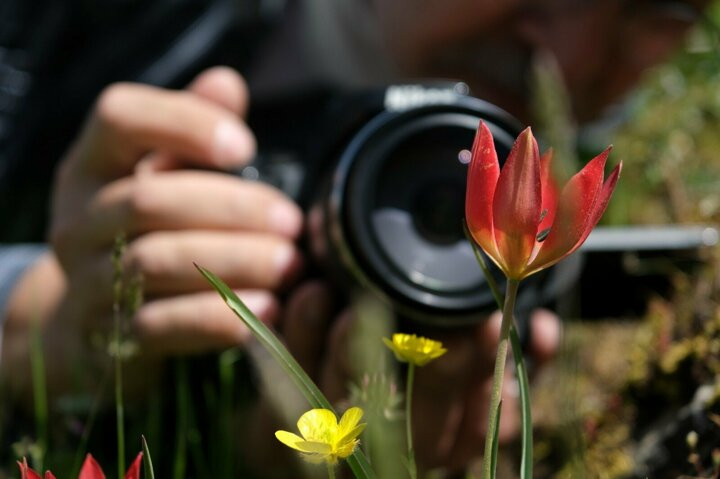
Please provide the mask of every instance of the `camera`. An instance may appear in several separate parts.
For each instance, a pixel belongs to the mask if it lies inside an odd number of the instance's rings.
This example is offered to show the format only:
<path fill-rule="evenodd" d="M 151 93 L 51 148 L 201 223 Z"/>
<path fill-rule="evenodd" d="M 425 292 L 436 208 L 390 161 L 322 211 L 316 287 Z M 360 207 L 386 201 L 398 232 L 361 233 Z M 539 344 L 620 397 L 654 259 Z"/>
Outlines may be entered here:
<path fill-rule="evenodd" d="M 359 93 L 306 95 L 300 102 L 289 100 L 250 114 L 250 124 L 258 136 L 261 152 L 254 163 L 240 170 L 241 176 L 274 184 L 298 201 L 308 214 L 308 248 L 313 258 L 343 284 L 356 282 L 384 297 L 401 317 L 441 326 L 461 325 L 473 322 L 496 308 L 494 298 L 463 231 L 466 176 L 474 135 L 481 119 L 493 132 L 499 159 L 503 162 L 522 127 L 518 121 L 497 106 L 469 95 L 467 85 L 460 83 L 414 85 L 395 85 Z M 528 281 L 518 305 L 537 303 L 537 294 L 543 295 L 544 274 Z M 497 277 L 498 284 L 503 284 L 501 273 L 488 261 Z M 274 145 L 273 149 L 264 148 L 264 144 Z"/>

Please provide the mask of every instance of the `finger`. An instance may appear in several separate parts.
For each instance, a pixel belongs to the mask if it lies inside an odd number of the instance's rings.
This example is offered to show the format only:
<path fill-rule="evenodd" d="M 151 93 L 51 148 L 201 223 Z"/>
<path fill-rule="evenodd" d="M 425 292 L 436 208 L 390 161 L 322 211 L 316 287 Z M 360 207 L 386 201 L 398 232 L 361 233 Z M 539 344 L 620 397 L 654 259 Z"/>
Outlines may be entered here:
<path fill-rule="evenodd" d="M 302 227 L 302 214 L 299 208 L 275 188 L 258 182 L 247 181 L 222 173 L 180 170 L 148 175 L 129 176 L 113 182 L 100 190 L 89 203 L 86 213 L 78 216 L 77 220 L 70 226 L 74 236 L 92 244 L 106 244 L 121 232 L 132 238 L 148 231 L 197 229 L 254 231 L 275 233 L 290 238 L 296 238 Z"/>
<path fill-rule="evenodd" d="M 559 317 L 551 311 L 544 309 L 537 309 L 532 312 L 530 325 L 531 333 L 531 337 L 530 352 L 537 367 L 541 367 L 556 356 L 560 344 L 562 329 L 562 325 Z"/>
<path fill-rule="evenodd" d="M 320 281 L 311 281 L 298 287 L 288 301 L 285 312 L 281 331 L 288 349 L 303 368 L 313 378 L 317 377 L 319 364 L 325 353 L 325 345 L 328 335 L 328 325 L 332 317 L 332 297 L 328 287 Z"/>
<path fill-rule="evenodd" d="M 226 67 L 214 67 L 203 72 L 188 86 L 187 90 L 202 98 L 228 110 L 236 115 L 243 117 L 247 112 L 249 100 L 249 94 L 247 86 L 243 78 L 233 69 Z M 140 161 L 135 169 L 136 173 L 164 171 L 178 168 L 182 166 L 182 161 L 165 152 L 156 151 L 149 154 Z"/>
<path fill-rule="evenodd" d="M 197 270 L 193 263 L 203 266 L 217 275 L 232 288 L 243 289 L 279 289 L 291 281 L 302 267 L 302 258 L 292 242 L 271 235 L 252 233 L 233 233 L 194 231 L 190 232 L 163 232 L 149 233 L 129 243 L 123 258 L 123 266 L 127 276 L 142 276 L 144 294 L 149 297 L 172 295 L 207 290 L 211 288 L 209 284 Z M 111 304 L 113 269 L 106 253 L 98 254 L 83 270 L 83 284 L 93 285 L 93 294 L 98 304 Z"/>
<path fill-rule="evenodd" d="M 249 103 L 249 94 L 247 85 L 244 79 L 234 69 L 227 67 L 220 66 L 211 68 L 203 72 L 188 86 L 188 90 L 199 96 L 227 109 L 232 112 L 243 117 L 246 115 Z"/>
<path fill-rule="evenodd" d="M 161 356 L 178 354 L 197 353 L 244 344 L 251 337 L 251 333 L 215 292 L 202 292 L 169 298 L 165 298 L 148 302 L 139 309 L 134 319 L 133 326 L 144 352 Z M 255 290 L 236 291 L 240 298 L 259 319 L 266 323 L 275 322 L 279 308 L 274 296 L 267 291 Z"/>
<path fill-rule="evenodd" d="M 138 84 L 116 84 L 107 88 L 101 95 L 96 104 L 87 126 L 71 153 L 70 157 L 75 166 L 82 171 L 104 178 L 121 177 L 131 172 L 146 151 L 159 150 L 192 161 L 199 166 L 220 167 L 236 166 L 246 162 L 253 156 L 255 149 L 255 140 L 249 129 L 228 110 L 189 92 L 179 91 L 170 91 Z"/>
<path fill-rule="evenodd" d="M 302 258 L 292 242 L 273 235 L 254 233 L 232 233 L 192 231 L 184 232 L 161 232 L 147 234 L 130 243 L 124 261 L 127 271 L 138 272 L 142 275 L 146 292 L 150 294 L 173 294 L 209 288 L 206 281 L 197 271 L 193 262 L 198 264 L 215 273 L 231 287 L 240 288 L 280 289 L 300 270 Z"/>

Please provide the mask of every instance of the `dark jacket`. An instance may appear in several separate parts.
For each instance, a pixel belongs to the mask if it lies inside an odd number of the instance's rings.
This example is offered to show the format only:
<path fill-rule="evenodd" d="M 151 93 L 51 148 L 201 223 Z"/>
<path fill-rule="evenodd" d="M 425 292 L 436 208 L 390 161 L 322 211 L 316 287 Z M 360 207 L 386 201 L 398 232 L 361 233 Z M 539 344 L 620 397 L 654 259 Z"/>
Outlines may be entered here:
<path fill-rule="evenodd" d="M 0 4 L 0 243 L 42 241 L 45 235 L 48 216 L 48 201 L 55 167 L 79 130 L 94 100 L 105 86 L 116 81 L 136 81 L 164 87 L 181 87 L 200 71 L 212 65 L 225 64 L 241 70 L 250 62 L 254 48 L 274 23 L 278 12 L 260 8 L 260 0 L 108 0 L 100 2 L 89 0 L 3 0 Z"/>

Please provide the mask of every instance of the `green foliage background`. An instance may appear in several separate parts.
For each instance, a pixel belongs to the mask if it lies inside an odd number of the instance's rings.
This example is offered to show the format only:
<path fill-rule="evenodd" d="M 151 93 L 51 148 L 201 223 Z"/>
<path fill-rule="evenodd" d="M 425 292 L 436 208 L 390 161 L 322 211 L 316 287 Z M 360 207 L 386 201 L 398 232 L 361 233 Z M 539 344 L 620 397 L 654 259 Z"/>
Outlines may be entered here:
<path fill-rule="evenodd" d="M 687 222 L 720 223 L 720 27 L 720 4 L 716 2 L 710 10 L 705 24 L 694 32 L 686 46 L 673 60 L 650 73 L 645 84 L 634 96 L 629 105 L 628 119 L 612 139 L 615 145 L 613 158 L 624 161 L 624 172 L 605 221 L 618 224 Z"/>

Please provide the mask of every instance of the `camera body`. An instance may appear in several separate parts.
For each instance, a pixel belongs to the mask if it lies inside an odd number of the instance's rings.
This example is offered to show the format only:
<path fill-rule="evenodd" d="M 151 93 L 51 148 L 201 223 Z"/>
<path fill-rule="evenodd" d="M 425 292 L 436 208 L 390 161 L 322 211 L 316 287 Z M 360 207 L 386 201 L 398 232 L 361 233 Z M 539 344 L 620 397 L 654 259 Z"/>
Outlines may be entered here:
<path fill-rule="evenodd" d="M 308 248 L 316 262 L 341 284 L 360 284 L 386 299 L 401 317 L 439 326 L 463 325 L 474 322 L 496 308 L 494 299 L 463 230 L 466 179 L 469 151 L 480 121 L 484 121 L 493 133 L 499 158 L 504 161 L 522 125 L 510 115 L 494 105 L 469 95 L 467 86 L 460 82 L 417 85 L 394 85 L 358 93 L 345 94 L 331 93 L 321 99 L 310 94 L 304 99 L 309 106 L 296 106 L 297 117 L 287 113 L 294 101 L 280 102 L 277 110 L 269 109 L 251 114 L 250 123 L 258 134 L 261 152 L 255 162 L 240 172 L 243 177 L 265 181 L 275 185 L 294 198 L 308 213 Z M 539 275 L 526 282 L 519 306 L 544 303 L 546 275 Z M 499 284 L 503 284 L 501 272 L 493 268 Z M 286 134 L 296 142 L 278 139 Z M 271 151 L 264 144 L 276 145 Z"/>

